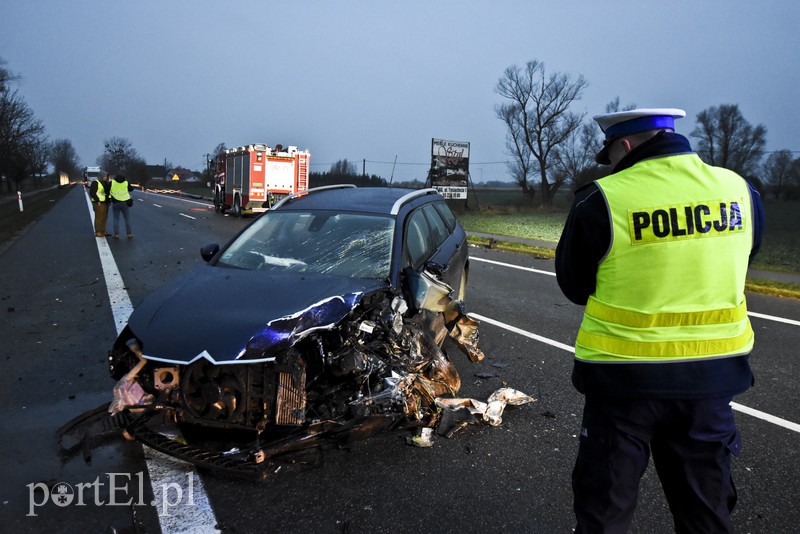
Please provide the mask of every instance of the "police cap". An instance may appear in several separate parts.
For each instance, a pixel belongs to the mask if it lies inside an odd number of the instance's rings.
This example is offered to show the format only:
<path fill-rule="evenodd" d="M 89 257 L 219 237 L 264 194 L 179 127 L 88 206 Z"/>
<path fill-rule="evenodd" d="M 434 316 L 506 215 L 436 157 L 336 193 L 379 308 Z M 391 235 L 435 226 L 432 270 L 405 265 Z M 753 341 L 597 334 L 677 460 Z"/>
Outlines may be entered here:
<path fill-rule="evenodd" d="M 659 129 L 667 129 L 674 130 L 674 119 L 685 117 L 686 111 L 674 108 L 641 108 L 631 110 L 598 115 L 593 117 L 605 135 L 603 147 L 595 157 L 598 164 L 610 164 L 608 149 L 614 139 L 641 132 Z"/>

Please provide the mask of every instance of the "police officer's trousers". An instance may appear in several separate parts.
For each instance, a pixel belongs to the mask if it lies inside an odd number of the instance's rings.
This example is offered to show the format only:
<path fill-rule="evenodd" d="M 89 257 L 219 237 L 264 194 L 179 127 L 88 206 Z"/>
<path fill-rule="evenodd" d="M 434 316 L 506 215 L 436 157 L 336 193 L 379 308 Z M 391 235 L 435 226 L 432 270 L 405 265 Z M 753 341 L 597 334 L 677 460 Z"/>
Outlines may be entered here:
<path fill-rule="evenodd" d="M 586 396 L 578 457 L 572 475 L 577 533 L 622 533 L 628 530 L 637 501 L 640 479 L 646 470 L 651 450 L 656 469 L 667 499 L 677 533 L 712 532 L 716 533 L 733 532 L 731 514 L 736 502 L 736 492 L 730 470 L 730 456 L 739 454 L 739 435 L 735 425 L 729 398 L 706 400 L 671 400 L 615 399 Z"/>

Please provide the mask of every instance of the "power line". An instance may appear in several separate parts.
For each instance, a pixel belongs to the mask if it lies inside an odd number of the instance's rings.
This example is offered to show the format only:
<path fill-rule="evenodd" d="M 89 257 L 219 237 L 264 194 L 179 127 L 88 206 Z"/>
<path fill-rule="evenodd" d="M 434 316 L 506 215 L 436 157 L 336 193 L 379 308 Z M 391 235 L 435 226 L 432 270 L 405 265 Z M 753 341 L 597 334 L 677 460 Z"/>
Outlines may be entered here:
<path fill-rule="evenodd" d="M 422 162 L 410 162 L 370 160 L 366 160 L 362 158 L 354 158 L 356 159 L 345 158 L 349 162 L 362 161 L 367 163 L 376 164 L 392 165 L 415 166 L 430 166 L 431 162 L 430 161 Z M 503 161 L 476 162 L 470 161 L 470 166 L 493 165 L 505 165 L 510 163 L 510 159 Z M 331 166 L 339 162 L 323 163 L 310 163 L 311 166 Z M 771 154 L 784 151 L 784 150 L 763 150 L 762 154 Z M 794 154 L 800 154 L 800 150 L 786 150 L 788 152 Z"/>
<path fill-rule="evenodd" d="M 424 162 L 401 162 L 397 161 L 396 165 L 425 166 L 430 166 L 430 161 Z M 470 162 L 470 165 L 487 165 L 506 164 L 510 161 L 496 161 L 494 162 Z M 365 160 L 361 159 L 367 163 L 380 164 L 395 164 L 395 162 L 391 161 Z M 330 166 L 335 163 L 311 163 L 312 166 Z M 349 162 L 352 160 L 348 159 L 346 160 Z"/>

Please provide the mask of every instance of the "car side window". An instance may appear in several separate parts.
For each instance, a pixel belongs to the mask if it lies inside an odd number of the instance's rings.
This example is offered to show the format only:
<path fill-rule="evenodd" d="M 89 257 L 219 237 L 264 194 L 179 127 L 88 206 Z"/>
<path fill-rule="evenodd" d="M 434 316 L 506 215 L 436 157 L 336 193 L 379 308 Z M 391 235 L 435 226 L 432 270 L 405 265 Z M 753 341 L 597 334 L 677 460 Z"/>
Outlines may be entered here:
<path fill-rule="evenodd" d="M 431 232 L 431 237 L 434 243 L 434 249 L 438 249 L 447 238 L 450 232 L 433 204 L 428 204 L 421 209 L 426 216 Z"/>
<path fill-rule="evenodd" d="M 449 207 L 445 202 L 436 202 L 434 205 L 436 209 L 442 217 L 450 232 L 454 230 L 456 226 L 456 218 Z"/>
<path fill-rule="evenodd" d="M 432 255 L 435 250 L 435 246 L 430 238 L 430 233 L 426 219 L 422 210 L 418 209 L 412 214 L 407 223 L 406 238 L 406 247 L 408 252 L 412 267 L 416 269 L 420 268 L 428 258 Z"/>

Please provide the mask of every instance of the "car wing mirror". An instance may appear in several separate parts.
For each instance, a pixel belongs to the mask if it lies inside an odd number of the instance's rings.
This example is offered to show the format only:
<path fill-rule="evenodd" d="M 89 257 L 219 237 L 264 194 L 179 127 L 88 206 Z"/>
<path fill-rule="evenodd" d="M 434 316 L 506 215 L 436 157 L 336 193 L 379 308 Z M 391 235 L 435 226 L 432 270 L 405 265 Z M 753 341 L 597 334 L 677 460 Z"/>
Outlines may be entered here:
<path fill-rule="evenodd" d="M 200 252 L 202 257 L 204 261 L 208 262 L 219 252 L 220 248 L 217 243 L 210 243 L 201 247 Z"/>
<path fill-rule="evenodd" d="M 444 273 L 448 271 L 448 265 L 443 265 L 432 260 L 428 260 L 424 265 L 424 270 L 440 279 L 442 278 Z"/>

